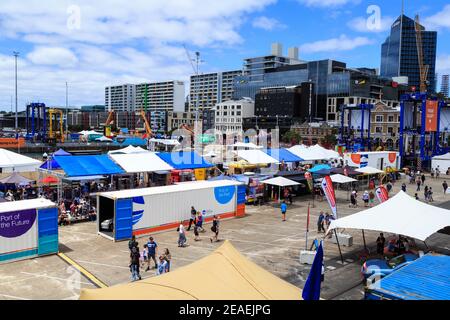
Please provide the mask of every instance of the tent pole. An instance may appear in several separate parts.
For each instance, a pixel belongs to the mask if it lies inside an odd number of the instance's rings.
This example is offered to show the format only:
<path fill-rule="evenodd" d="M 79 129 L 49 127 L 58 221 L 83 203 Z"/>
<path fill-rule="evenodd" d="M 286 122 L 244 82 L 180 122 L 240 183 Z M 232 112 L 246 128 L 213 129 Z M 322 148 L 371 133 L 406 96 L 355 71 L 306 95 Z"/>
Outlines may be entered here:
<path fill-rule="evenodd" d="M 340 245 L 337 234 L 337 233 L 335 228 L 334 231 L 336 239 L 338 246 L 339 251 L 342 263 L 344 266 L 344 261 Z"/>
<path fill-rule="evenodd" d="M 366 242 L 364 230 L 362 230 L 363 240 L 364 244 L 364 248 L 366 252 L 367 251 L 367 247 Z"/>

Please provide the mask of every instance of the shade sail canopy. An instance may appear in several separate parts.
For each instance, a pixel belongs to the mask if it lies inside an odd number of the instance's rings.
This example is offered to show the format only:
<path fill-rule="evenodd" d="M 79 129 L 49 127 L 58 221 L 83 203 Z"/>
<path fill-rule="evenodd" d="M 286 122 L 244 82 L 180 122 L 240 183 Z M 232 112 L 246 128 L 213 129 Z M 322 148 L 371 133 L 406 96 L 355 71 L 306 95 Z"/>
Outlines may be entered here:
<path fill-rule="evenodd" d="M 300 185 L 300 183 L 294 181 L 283 177 L 277 177 L 275 178 L 274 178 L 262 181 L 262 183 L 276 186 L 283 187 L 298 185 Z"/>
<path fill-rule="evenodd" d="M 330 177 L 332 181 L 332 182 L 342 184 L 350 183 L 358 181 L 358 180 L 351 178 L 350 177 L 339 174 L 334 174 L 336 175 L 331 175 Z"/>
<path fill-rule="evenodd" d="M 159 171 L 173 170 L 174 168 L 165 162 L 159 157 L 155 153 L 149 152 L 142 152 L 144 153 L 126 154 L 113 154 L 109 155 L 114 161 L 128 173 L 152 172 Z"/>
<path fill-rule="evenodd" d="M 71 156 L 71 153 L 64 151 L 66 150 L 60 149 L 54 153 L 53 156 Z"/>
<path fill-rule="evenodd" d="M 222 246 L 208 256 L 188 265 L 156 277 L 152 277 L 141 281 L 100 289 L 87 289 L 81 291 L 80 300 L 301 300 L 301 290 L 260 267 L 242 255 L 227 241 Z M 201 285 L 197 282 L 201 279 Z"/>
<path fill-rule="evenodd" d="M 385 202 L 377 206 L 361 212 L 339 219 L 332 221 L 329 231 L 338 228 L 358 229 L 385 232 L 404 235 L 424 241 L 434 233 L 450 225 L 450 210 L 444 209 L 429 205 L 414 199 L 402 191 L 397 195 Z"/>
<path fill-rule="evenodd" d="M 450 153 L 446 153 L 448 154 L 440 155 L 436 156 L 431 159 L 433 160 L 450 160 Z"/>
<path fill-rule="evenodd" d="M 279 161 L 280 162 L 284 161 L 286 163 L 295 162 L 299 162 L 303 161 L 303 159 L 297 156 L 288 150 L 286 149 L 266 149 L 268 150 L 263 150 L 264 152 L 273 158 Z"/>
<path fill-rule="evenodd" d="M 57 170 L 61 169 L 61 168 L 55 159 L 50 159 L 52 160 L 48 160 L 41 165 L 40 167 L 41 169 L 52 170 Z"/>
<path fill-rule="evenodd" d="M 22 176 L 16 172 L 15 171 L 12 175 L 7 177 L 0 180 L 0 183 L 5 184 L 6 184 L 25 185 L 30 184 L 33 180 L 28 179 Z"/>
<path fill-rule="evenodd" d="M 5 170 L 2 172 L 13 172 L 11 171 L 20 172 L 35 171 L 40 166 L 42 162 L 26 156 L 4 149 L 0 149 L 0 168 L 9 169 L 11 170 Z"/>
<path fill-rule="evenodd" d="M 356 171 L 363 174 L 372 175 L 377 174 L 384 173 L 384 171 L 371 167 L 367 167 L 369 166 L 358 169 L 354 170 Z"/>
<path fill-rule="evenodd" d="M 236 152 L 238 157 L 246 161 L 250 164 L 274 164 L 279 163 L 279 161 L 260 150 L 239 150 L 237 151 Z"/>
<path fill-rule="evenodd" d="M 191 151 L 192 152 L 183 152 L 161 153 L 157 153 L 158 158 L 159 157 L 170 166 L 178 170 L 207 168 L 215 166 L 208 162 L 202 157 L 195 152 Z"/>
<path fill-rule="evenodd" d="M 109 155 L 86 155 L 88 156 L 55 157 L 55 159 L 60 166 L 66 174 L 67 177 L 74 177 L 89 176 L 98 175 L 121 174 L 125 172 L 107 156 Z"/>

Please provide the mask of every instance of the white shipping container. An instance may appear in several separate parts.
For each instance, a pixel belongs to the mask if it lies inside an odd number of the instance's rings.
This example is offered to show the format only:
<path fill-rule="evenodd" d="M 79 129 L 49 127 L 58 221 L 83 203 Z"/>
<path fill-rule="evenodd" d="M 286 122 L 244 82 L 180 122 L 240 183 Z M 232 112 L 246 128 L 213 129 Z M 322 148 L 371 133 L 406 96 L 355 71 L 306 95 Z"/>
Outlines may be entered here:
<path fill-rule="evenodd" d="M 385 170 L 389 168 L 394 169 L 400 169 L 400 157 L 398 152 L 389 152 L 369 152 L 347 153 L 344 154 L 344 163 L 349 166 L 354 167 L 360 168 L 367 167 L 372 167 L 381 170 Z"/>

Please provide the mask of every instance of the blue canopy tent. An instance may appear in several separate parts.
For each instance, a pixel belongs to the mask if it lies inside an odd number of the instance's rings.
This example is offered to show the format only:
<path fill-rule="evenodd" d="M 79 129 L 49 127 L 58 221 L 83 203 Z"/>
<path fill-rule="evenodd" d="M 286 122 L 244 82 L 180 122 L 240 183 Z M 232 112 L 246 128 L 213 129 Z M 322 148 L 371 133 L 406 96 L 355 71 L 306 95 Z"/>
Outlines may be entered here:
<path fill-rule="evenodd" d="M 208 162 L 202 157 L 195 152 L 175 152 L 171 153 L 157 153 L 158 156 L 165 162 L 174 168 L 178 170 L 207 168 L 214 167 L 214 165 Z"/>
<path fill-rule="evenodd" d="M 292 153 L 286 149 L 268 149 L 262 151 L 264 152 L 270 156 L 281 162 L 284 161 L 285 163 L 296 162 L 300 162 L 305 160 L 301 158 Z"/>
<path fill-rule="evenodd" d="M 41 165 L 40 167 L 41 169 L 52 170 L 60 170 L 61 168 L 61 167 L 57 162 L 55 159 L 51 159 L 53 160 L 48 160 Z"/>
<path fill-rule="evenodd" d="M 54 153 L 53 156 L 71 156 L 72 154 L 65 151 L 66 150 L 60 149 Z"/>
<path fill-rule="evenodd" d="M 64 171 L 67 177 L 78 177 L 89 176 L 102 175 L 121 174 L 126 173 L 121 168 L 106 155 L 88 155 L 86 156 L 74 156 L 68 157 L 64 156 L 56 157 L 54 158 Z"/>
<path fill-rule="evenodd" d="M 130 137 L 122 138 L 118 137 L 113 143 L 112 145 L 117 145 L 122 147 L 126 147 L 131 145 L 136 147 L 139 146 L 145 146 L 148 144 L 147 143 L 146 139 L 141 138 L 137 137 Z"/>

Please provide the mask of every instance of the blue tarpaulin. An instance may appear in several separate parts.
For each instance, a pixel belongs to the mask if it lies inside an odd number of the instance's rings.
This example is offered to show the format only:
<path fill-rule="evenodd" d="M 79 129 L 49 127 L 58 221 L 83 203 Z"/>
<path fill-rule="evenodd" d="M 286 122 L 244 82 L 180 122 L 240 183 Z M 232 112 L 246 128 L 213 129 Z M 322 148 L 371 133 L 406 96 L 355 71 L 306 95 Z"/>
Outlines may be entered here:
<path fill-rule="evenodd" d="M 300 162 L 305 160 L 295 155 L 286 149 L 266 149 L 268 150 L 263 150 L 265 153 L 272 157 L 281 162 L 284 161 L 285 163 L 294 162 Z"/>
<path fill-rule="evenodd" d="M 172 153 L 157 153 L 158 156 L 165 162 L 174 168 L 178 170 L 191 169 L 196 169 L 213 167 L 214 165 L 206 161 L 199 155 L 195 152 L 174 152 Z"/>
<path fill-rule="evenodd" d="M 54 153 L 53 156 L 71 156 L 71 154 L 62 149 L 60 149 Z"/>
<path fill-rule="evenodd" d="M 145 139 L 137 137 L 128 137 L 124 139 L 122 138 L 117 138 L 116 141 L 114 141 L 113 145 L 118 145 L 122 147 L 125 147 L 130 145 L 135 146 L 145 146 L 147 145 L 147 141 Z"/>
<path fill-rule="evenodd" d="M 322 165 L 317 165 L 312 168 L 313 169 L 308 170 L 309 172 L 314 173 L 318 172 L 322 170 L 330 170 L 331 168 L 331 166 L 326 164 L 320 164 Z"/>
<path fill-rule="evenodd" d="M 320 300 L 321 284 L 321 279 L 323 264 L 323 251 L 322 242 L 321 242 L 317 251 L 308 277 L 303 289 L 302 296 L 304 300 Z"/>
<path fill-rule="evenodd" d="M 121 174 L 125 172 L 106 155 L 88 155 L 86 156 L 71 156 L 69 157 L 65 156 L 55 157 L 55 159 L 60 166 L 65 172 L 67 177 L 76 177 L 89 176 L 100 175 Z"/>

